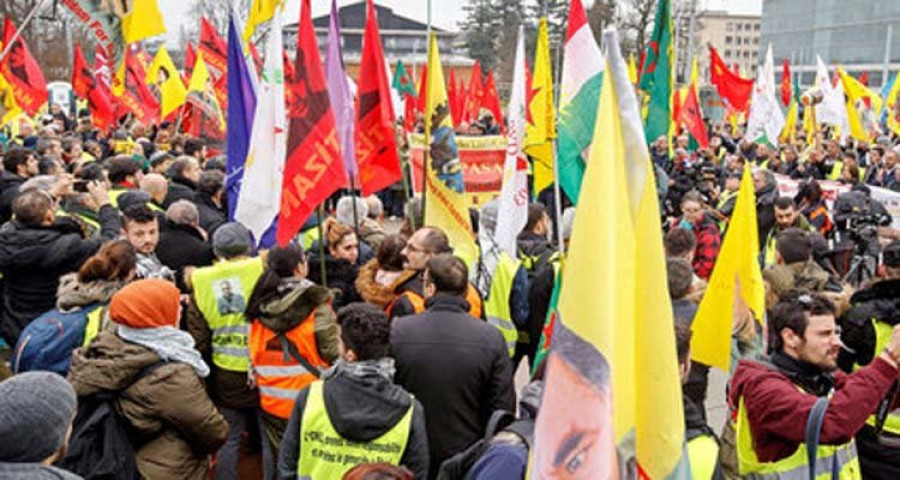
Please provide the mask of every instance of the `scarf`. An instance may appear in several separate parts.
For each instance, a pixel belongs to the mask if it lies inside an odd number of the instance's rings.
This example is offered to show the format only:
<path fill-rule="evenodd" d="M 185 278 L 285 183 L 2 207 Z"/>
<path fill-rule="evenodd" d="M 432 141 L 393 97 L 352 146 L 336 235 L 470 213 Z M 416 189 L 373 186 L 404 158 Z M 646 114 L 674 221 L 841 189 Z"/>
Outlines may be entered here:
<path fill-rule="evenodd" d="M 137 329 L 118 325 L 117 330 L 118 336 L 126 341 L 140 345 L 152 350 L 164 361 L 173 361 L 185 363 L 191 366 L 201 378 L 208 377 L 210 370 L 201 355 L 194 347 L 195 343 L 193 338 L 188 333 L 169 326 Z"/>
<path fill-rule="evenodd" d="M 797 385 L 806 391 L 817 396 L 825 396 L 834 388 L 835 380 L 831 374 L 823 371 L 817 366 L 793 358 L 781 352 L 775 352 L 770 359 L 772 363 L 780 372 L 784 374 Z"/>
<path fill-rule="evenodd" d="M 337 376 L 343 374 L 358 378 L 363 378 L 379 376 L 392 383 L 396 371 L 393 357 L 384 357 L 380 359 L 352 362 L 348 362 L 341 358 L 336 361 L 333 366 L 324 372 L 321 377 L 323 381 Z"/>

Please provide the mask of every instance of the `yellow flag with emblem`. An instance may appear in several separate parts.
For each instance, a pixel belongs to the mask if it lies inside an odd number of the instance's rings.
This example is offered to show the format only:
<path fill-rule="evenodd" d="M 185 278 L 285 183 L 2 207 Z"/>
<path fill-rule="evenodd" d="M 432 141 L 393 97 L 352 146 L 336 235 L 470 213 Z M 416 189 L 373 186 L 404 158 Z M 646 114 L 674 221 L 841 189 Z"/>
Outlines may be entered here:
<path fill-rule="evenodd" d="M 534 73 L 532 81 L 532 88 L 533 96 L 527 108 L 527 120 L 524 144 L 524 150 L 526 154 L 533 158 L 533 184 L 535 196 L 552 184 L 554 180 L 552 143 L 556 133 L 553 93 L 553 81 L 550 57 L 547 17 L 541 17 L 539 25 L 534 64 Z"/>
<path fill-rule="evenodd" d="M 187 90 L 164 45 L 161 45 L 154 58 L 153 62 L 147 72 L 145 82 L 149 85 L 157 85 L 160 91 L 161 109 L 161 117 L 165 118 L 185 103 L 187 96 Z"/>
<path fill-rule="evenodd" d="M 876 93 L 868 88 L 852 76 L 846 73 L 842 67 L 838 67 L 837 70 L 846 98 L 845 106 L 847 111 L 848 123 L 851 137 L 861 141 L 869 141 L 872 135 L 868 132 L 862 116 L 860 115 L 859 108 L 871 108 L 876 115 L 880 113 L 883 103 L 881 97 Z"/>
<path fill-rule="evenodd" d="M 477 257 L 473 232 L 466 203 L 461 161 L 459 157 L 439 55 L 436 37 L 433 33 L 429 42 L 426 88 L 425 130 L 428 153 L 424 167 L 426 172 L 424 225 L 437 227 L 446 233 L 456 254 L 462 258 L 471 266 Z"/>
<path fill-rule="evenodd" d="M 154 36 L 166 33 L 165 25 L 156 0 L 133 0 L 131 4 L 131 9 L 122 19 L 122 31 L 123 37 L 126 43 L 133 43 Z"/>
<path fill-rule="evenodd" d="M 765 289 L 759 262 L 759 244 L 757 232 L 756 203 L 751 167 L 747 164 L 743 173 L 733 215 L 728 225 L 728 231 L 717 259 L 707 288 L 692 324 L 693 333 L 691 347 L 692 358 L 707 365 L 718 367 L 726 372 L 730 369 L 733 322 L 736 303 L 743 302 L 752 311 L 755 318 L 761 322 L 765 311 Z"/>

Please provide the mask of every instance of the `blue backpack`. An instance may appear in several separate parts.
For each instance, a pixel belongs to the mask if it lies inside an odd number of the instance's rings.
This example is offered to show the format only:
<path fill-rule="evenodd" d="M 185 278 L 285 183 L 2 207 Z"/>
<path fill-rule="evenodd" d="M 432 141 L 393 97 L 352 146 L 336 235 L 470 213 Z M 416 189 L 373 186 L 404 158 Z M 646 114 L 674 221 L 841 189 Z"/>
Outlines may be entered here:
<path fill-rule="evenodd" d="M 99 326 L 103 306 L 97 302 L 68 312 L 63 312 L 57 309 L 50 310 L 30 322 L 23 331 L 17 343 L 12 357 L 11 366 L 14 373 L 38 370 L 51 371 L 66 377 L 70 366 L 73 350 L 85 344 L 85 334 L 90 317 L 94 322 L 91 337 L 95 336 Z"/>

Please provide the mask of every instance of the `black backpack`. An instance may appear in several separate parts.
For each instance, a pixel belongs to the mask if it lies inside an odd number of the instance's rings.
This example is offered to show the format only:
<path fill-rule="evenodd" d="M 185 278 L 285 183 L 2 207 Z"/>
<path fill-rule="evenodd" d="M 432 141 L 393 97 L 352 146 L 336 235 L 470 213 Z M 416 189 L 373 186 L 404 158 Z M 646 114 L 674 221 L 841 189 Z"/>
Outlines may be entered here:
<path fill-rule="evenodd" d="M 78 398 L 78 408 L 73 424 L 72 434 L 65 457 L 56 466 L 82 476 L 86 480 L 138 480 L 142 478 L 138 470 L 135 457 L 135 445 L 140 445 L 130 423 L 115 407 L 115 401 L 127 387 L 119 391 L 103 392 Z M 133 385 L 167 362 L 160 361 L 141 370 L 129 386 Z"/>
<path fill-rule="evenodd" d="M 503 431 L 515 433 L 525 442 L 530 452 L 533 441 L 533 434 L 534 420 L 529 418 L 523 419 L 517 419 L 513 413 L 505 410 L 497 410 L 491 415 L 484 437 L 475 442 L 465 450 L 447 459 L 441 464 L 437 480 L 463 480 L 468 478 L 468 474 L 475 464 L 488 450 L 495 435 Z"/>

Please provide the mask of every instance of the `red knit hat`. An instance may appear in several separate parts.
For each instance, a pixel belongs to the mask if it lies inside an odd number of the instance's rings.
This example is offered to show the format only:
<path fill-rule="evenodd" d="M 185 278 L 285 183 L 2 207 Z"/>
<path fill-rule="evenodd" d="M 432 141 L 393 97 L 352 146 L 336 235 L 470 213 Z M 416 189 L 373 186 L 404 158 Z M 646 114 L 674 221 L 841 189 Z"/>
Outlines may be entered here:
<path fill-rule="evenodd" d="M 179 318 L 180 296 L 179 290 L 170 282 L 158 279 L 144 279 L 129 284 L 113 295 L 109 308 L 110 318 L 117 324 L 133 328 L 150 328 L 166 326 L 177 326 Z"/>

